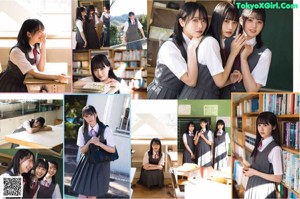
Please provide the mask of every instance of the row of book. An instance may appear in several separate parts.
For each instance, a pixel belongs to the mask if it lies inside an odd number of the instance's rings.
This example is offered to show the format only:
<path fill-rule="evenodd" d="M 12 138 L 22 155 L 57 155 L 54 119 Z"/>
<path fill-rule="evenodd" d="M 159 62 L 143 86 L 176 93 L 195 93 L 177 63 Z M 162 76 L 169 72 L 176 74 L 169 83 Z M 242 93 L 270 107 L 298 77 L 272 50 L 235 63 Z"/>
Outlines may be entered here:
<path fill-rule="evenodd" d="M 245 125 L 246 129 L 252 131 L 250 132 L 256 133 L 257 129 L 256 128 L 256 124 L 257 116 L 253 116 L 255 117 L 247 117 L 245 121 L 246 124 Z"/>
<path fill-rule="evenodd" d="M 146 58 L 141 58 L 141 60 L 137 61 L 118 61 L 116 62 L 115 60 L 113 67 L 113 68 L 117 68 L 122 67 L 122 68 L 131 67 L 146 67 L 147 62 Z"/>
<path fill-rule="evenodd" d="M 295 114 L 299 114 L 300 112 L 300 94 L 289 93 L 287 94 L 264 94 L 263 97 L 264 101 L 263 110 L 266 111 L 270 111 L 277 115 Z"/>
<path fill-rule="evenodd" d="M 300 180 L 299 176 L 300 172 L 300 168 L 299 155 L 294 154 L 284 150 L 283 153 L 283 168 L 284 172 L 282 181 L 286 186 L 299 193 L 300 187 L 300 183 L 299 185 Z"/>
<path fill-rule="evenodd" d="M 136 79 L 140 79 L 147 76 L 147 71 L 139 70 L 122 70 L 120 71 L 116 70 L 115 72 L 118 77 L 125 78 L 125 79 L 127 78 Z"/>
<path fill-rule="evenodd" d="M 134 51 L 129 51 L 115 52 L 114 56 L 114 60 L 117 61 L 125 61 L 136 60 L 140 60 L 144 55 L 144 53 L 142 51 L 138 50 L 132 50 Z"/>
<path fill-rule="evenodd" d="M 254 99 L 245 100 L 244 103 L 244 113 L 257 112 L 259 111 L 259 99 L 257 98 L 252 98 Z"/>
<path fill-rule="evenodd" d="M 289 199 L 297 199 L 297 195 L 295 193 L 283 186 L 283 184 L 280 184 L 279 186 L 280 198 Z"/>
<path fill-rule="evenodd" d="M 300 125 L 299 121 L 295 122 L 286 121 L 282 121 L 283 138 L 283 145 L 296 149 L 299 149 L 300 147 L 300 140 L 299 142 L 300 136 Z"/>

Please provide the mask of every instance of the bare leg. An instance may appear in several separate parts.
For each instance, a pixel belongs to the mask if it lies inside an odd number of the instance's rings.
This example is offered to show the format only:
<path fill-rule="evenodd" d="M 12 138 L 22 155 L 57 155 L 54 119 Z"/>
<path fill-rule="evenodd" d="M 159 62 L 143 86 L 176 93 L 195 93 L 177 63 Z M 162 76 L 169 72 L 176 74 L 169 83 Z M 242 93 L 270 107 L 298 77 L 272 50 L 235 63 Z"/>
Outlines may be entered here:
<path fill-rule="evenodd" d="M 87 196 L 79 194 L 78 198 L 80 199 L 87 198 Z"/>

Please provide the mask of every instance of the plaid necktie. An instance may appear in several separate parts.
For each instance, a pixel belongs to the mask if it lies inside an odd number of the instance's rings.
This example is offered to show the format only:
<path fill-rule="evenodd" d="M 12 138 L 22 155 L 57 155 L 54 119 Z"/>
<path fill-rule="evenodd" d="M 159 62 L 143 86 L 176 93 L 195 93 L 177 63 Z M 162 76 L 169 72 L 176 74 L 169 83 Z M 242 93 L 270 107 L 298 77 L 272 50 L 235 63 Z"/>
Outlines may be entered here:
<path fill-rule="evenodd" d="M 92 137 L 96 137 L 96 133 L 94 129 L 92 128 L 90 132 L 90 134 Z"/>

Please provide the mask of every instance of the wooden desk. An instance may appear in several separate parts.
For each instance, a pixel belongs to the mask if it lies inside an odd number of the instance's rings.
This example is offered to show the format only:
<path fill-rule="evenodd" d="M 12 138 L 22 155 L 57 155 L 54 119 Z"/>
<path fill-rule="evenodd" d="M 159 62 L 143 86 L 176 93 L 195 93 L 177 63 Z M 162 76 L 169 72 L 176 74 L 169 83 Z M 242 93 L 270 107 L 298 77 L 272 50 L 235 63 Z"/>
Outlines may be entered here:
<path fill-rule="evenodd" d="M 26 78 L 24 81 L 24 83 L 27 87 L 28 92 L 36 93 L 43 92 L 47 92 L 40 89 L 43 88 L 41 87 L 45 87 L 46 88 L 48 93 L 63 93 L 65 92 L 67 83 L 62 83 L 52 80 L 45 80 L 33 78 Z"/>
<path fill-rule="evenodd" d="M 63 130 L 63 126 L 59 125 L 60 126 L 50 126 L 52 127 L 52 131 L 42 131 L 31 134 L 25 131 L 19 133 L 11 134 L 5 136 L 5 141 L 12 143 L 21 145 L 26 147 L 35 148 L 45 148 L 50 149 L 60 145 L 63 143 L 63 136 L 64 132 Z"/>
<path fill-rule="evenodd" d="M 184 163 L 183 165 L 178 167 L 177 170 L 177 175 L 185 176 L 189 178 L 188 179 L 196 178 L 200 178 L 201 177 L 200 172 L 200 167 L 199 169 L 198 165 L 191 163 Z"/>

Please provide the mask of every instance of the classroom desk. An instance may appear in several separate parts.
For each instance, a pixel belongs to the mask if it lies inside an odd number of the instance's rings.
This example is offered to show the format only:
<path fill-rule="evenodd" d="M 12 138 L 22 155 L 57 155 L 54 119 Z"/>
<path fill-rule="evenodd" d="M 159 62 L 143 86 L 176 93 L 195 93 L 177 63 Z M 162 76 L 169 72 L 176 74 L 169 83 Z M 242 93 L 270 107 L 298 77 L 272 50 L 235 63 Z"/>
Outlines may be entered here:
<path fill-rule="evenodd" d="M 4 139 L 8 142 L 32 148 L 45 148 L 50 149 L 60 145 L 63 143 L 63 136 L 64 132 L 63 127 L 62 125 L 54 126 L 49 125 L 52 127 L 52 131 L 42 131 L 31 134 L 25 131 L 13 134 L 6 135 Z"/>
<path fill-rule="evenodd" d="M 41 90 L 42 86 L 46 87 L 48 93 L 63 93 L 65 92 L 67 83 L 62 83 L 57 81 L 51 80 L 45 80 L 33 78 L 25 78 L 24 83 L 26 85 L 28 92 L 35 93 L 40 92 L 44 92 L 42 91 Z"/>
<path fill-rule="evenodd" d="M 199 169 L 198 165 L 191 163 L 184 163 L 183 165 L 178 167 L 177 170 L 177 175 L 184 176 L 185 176 L 189 179 L 195 178 L 199 178 L 201 177 L 200 172 L 200 167 Z"/>

